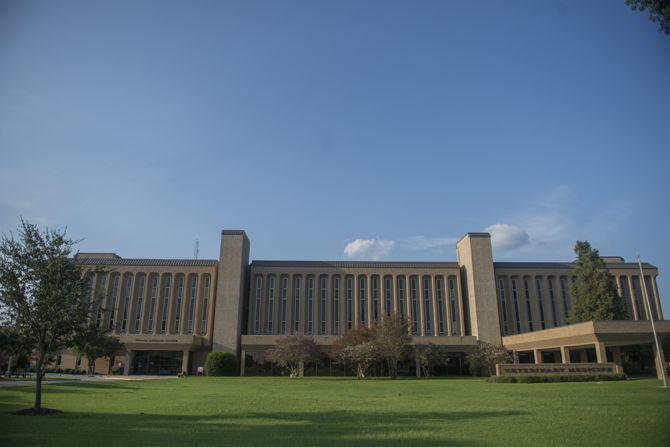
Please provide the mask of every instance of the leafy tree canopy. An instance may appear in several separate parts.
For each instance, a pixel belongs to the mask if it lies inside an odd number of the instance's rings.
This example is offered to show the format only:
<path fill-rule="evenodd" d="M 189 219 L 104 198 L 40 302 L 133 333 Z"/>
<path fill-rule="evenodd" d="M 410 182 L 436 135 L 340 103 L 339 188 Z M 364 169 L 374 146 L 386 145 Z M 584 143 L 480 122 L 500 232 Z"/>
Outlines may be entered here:
<path fill-rule="evenodd" d="M 625 4 L 631 7 L 633 10 L 644 11 L 648 10 L 649 14 L 649 19 L 653 22 L 659 24 L 659 30 L 665 34 L 670 35 L 670 0 L 625 0 Z"/>

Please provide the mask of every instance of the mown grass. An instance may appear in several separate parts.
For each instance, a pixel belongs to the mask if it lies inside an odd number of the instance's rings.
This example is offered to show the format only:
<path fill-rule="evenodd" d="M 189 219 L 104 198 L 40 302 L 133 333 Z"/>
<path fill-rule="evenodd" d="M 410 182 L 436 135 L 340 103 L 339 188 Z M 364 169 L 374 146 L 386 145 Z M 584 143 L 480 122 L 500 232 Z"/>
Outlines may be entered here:
<path fill-rule="evenodd" d="M 353 446 L 462 446 L 615 445 L 670 446 L 670 390 L 659 388 L 659 381 L 649 379 L 623 382 L 523 384 L 492 384 L 480 379 L 378 380 L 359 381 L 347 378 L 309 378 L 294 380 L 279 377 L 207 378 L 190 377 L 186 379 L 111 383 L 52 384 L 45 387 L 44 405 L 65 412 L 56 416 L 38 417 L 10 415 L 12 411 L 31 406 L 32 386 L 0 389 L 0 445 L 23 446 L 123 445 L 262 446 L 340 445 Z"/>

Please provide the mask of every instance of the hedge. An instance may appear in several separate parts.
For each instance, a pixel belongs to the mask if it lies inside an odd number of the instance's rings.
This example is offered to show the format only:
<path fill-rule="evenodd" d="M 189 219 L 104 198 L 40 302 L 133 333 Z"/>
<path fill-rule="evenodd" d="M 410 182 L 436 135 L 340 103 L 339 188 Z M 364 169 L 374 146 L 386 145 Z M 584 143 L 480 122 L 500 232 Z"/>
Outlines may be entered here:
<path fill-rule="evenodd" d="M 238 364 L 236 356 L 233 354 L 225 352 L 212 352 L 207 355 L 205 366 L 205 371 L 208 376 L 223 376 L 238 375 Z"/>
<path fill-rule="evenodd" d="M 607 381 L 626 380 L 626 376 L 623 374 L 616 374 L 614 375 L 561 375 L 511 376 L 493 376 L 488 378 L 487 381 L 491 383 L 541 383 L 564 382 L 577 382 L 600 381 Z"/>

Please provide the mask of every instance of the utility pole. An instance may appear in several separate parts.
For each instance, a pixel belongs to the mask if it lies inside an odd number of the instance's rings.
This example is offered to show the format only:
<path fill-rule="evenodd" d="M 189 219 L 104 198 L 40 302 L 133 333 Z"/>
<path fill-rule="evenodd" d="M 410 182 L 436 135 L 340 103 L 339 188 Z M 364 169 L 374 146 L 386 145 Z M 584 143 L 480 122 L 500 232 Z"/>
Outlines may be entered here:
<path fill-rule="evenodd" d="M 656 331 L 654 321 L 654 317 L 650 303 L 647 290 L 646 281 L 645 281 L 639 254 L 637 257 L 640 274 L 640 281 L 643 285 L 642 290 L 643 290 L 643 294 L 649 314 L 655 345 L 657 351 L 656 355 L 660 357 L 663 349 L 659 341 Z M 660 366 L 663 379 L 663 387 L 667 389 L 667 384 L 666 365 L 662 362 L 657 362 L 657 367 Z"/>

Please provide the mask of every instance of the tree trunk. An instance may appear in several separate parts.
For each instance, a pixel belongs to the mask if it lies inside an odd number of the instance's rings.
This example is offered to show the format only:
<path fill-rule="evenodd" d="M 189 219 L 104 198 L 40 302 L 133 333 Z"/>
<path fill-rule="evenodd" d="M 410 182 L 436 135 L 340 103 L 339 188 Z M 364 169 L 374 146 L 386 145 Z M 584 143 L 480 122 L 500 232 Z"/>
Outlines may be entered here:
<path fill-rule="evenodd" d="M 415 360 L 415 373 L 417 378 L 420 378 L 421 376 L 421 369 L 419 359 Z"/>
<path fill-rule="evenodd" d="M 10 355 L 8 361 L 7 372 L 8 376 L 11 376 L 12 368 L 12 363 L 13 357 L 14 356 Z"/>
<path fill-rule="evenodd" d="M 94 358 L 87 357 L 88 363 L 88 374 L 92 376 L 93 375 L 95 374 L 95 363 L 96 359 Z"/>
<path fill-rule="evenodd" d="M 109 358 L 108 375 L 111 375 L 113 366 L 114 365 L 115 357 L 116 356 L 110 356 Z"/>
<path fill-rule="evenodd" d="M 36 360 L 36 374 L 35 395 L 34 410 L 39 413 L 41 410 L 41 399 L 42 375 L 43 365 L 45 354 L 45 350 L 43 346 L 38 347 L 38 352 Z"/>

